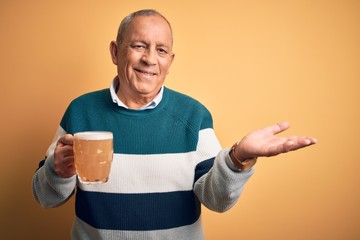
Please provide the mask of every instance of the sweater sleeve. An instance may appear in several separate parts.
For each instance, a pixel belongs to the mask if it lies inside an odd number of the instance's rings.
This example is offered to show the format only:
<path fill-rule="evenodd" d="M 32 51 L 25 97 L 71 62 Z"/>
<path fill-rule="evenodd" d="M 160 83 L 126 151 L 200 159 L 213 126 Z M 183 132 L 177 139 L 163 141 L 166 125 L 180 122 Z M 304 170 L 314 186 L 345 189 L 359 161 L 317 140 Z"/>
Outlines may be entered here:
<path fill-rule="evenodd" d="M 42 207 L 47 208 L 56 207 L 61 205 L 67 201 L 72 195 L 74 191 L 76 184 L 76 175 L 69 178 L 62 178 L 58 176 L 54 170 L 54 152 L 57 141 L 65 132 L 60 126 L 56 133 L 53 141 L 46 154 L 46 158 L 41 165 L 37 170 L 34 175 L 32 181 L 32 189 L 34 197 L 36 200 Z"/>
<path fill-rule="evenodd" d="M 248 171 L 242 172 L 235 171 L 230 168 L 226 162 L 229 160 L 229 149 L 222 149 L 215 158 L 214 163 L 211 169 L 206 173 L 199 178 L 195 183 L 194 187 L 194 191 L 201 203 L 211 210 L 218 212 L 224 212 L 230 209 L 236 203 L 240 196 L 243 190 L 244 186 L 255 170 L 252 169 Z"/>

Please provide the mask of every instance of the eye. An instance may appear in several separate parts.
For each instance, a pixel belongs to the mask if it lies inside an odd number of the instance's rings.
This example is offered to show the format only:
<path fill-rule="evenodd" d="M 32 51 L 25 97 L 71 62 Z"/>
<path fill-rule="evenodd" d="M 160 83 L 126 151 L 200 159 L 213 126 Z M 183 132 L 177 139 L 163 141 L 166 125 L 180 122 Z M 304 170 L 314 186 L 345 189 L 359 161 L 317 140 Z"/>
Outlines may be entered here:
<path fill-rule="evenodd" d="M 145 45 L 137 44 L 133 44 L 135 45 L 130 45 L 131 48 L 136 50 L 141 51 L 145 49 Z"/>
<path fill-rule="evenodd" d="M 162 48 L 158 48 L 157 51 L 161 54 L 167 54 L 168 53 L 166 49 Z"/>

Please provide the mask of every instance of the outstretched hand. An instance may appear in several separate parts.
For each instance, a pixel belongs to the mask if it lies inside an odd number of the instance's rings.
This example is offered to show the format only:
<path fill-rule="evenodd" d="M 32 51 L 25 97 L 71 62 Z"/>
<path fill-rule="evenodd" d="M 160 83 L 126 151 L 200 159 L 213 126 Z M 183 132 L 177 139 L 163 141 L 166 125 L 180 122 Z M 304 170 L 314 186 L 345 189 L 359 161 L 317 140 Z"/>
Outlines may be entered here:
<path fill-rule="evenodd" d="M 280 133 L 288 129 L 290 125 L 288 122 L 282 122 L 277 124 L 254 131 L 249 134 L 242 139 L 239 143 L 236 151 L 238 159 L 246 159 L 260 157 L 269 157 L 303 148 L 314 144 L 318 141 L 315 138 L 302 136 L 276 136 L 276 134 Z"/>

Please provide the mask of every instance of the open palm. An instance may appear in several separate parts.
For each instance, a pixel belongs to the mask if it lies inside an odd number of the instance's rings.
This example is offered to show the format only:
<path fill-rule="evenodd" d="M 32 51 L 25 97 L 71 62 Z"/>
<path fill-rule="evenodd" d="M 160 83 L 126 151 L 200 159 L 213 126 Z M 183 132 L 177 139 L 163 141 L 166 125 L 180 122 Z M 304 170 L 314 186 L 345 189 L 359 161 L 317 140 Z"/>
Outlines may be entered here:
<path fill-rule="evenodd" d="M 306 147 L 316 143 L 317 141 L 315 138 L 302 136 L 276 136 L 276 134 L 280 133 L 286 130 L 290 126 L 288 122 L 282 122 L 277 124 L 254 131 L 249 134 L 242 139 L 239 143 L 237 153 L 239 159 L 245 159 L 264 156 L 267 157 L 273 156 Z"/>

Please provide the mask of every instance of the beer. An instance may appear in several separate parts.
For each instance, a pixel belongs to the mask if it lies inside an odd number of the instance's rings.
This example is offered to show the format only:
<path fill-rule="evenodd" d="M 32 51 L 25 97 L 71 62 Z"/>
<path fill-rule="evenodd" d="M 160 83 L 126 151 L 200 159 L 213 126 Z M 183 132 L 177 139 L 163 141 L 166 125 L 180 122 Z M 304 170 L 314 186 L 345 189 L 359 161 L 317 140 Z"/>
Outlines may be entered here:
<path fill-rule="evenodd" d="M 110 132 L 80 132 L 74 134 L 74 158 L 77 175 L 80 182 L 87 184 L 102 183 L 108 182 L 109 174 L 113 157 L 113 134 Z"/>

